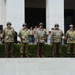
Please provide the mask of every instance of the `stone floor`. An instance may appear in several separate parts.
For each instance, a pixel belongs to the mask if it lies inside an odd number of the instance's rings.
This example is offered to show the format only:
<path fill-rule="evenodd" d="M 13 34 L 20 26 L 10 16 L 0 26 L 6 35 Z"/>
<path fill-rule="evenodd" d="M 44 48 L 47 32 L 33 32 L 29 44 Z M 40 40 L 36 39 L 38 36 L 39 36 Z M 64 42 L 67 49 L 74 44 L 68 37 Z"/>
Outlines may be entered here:
<path fill-rule="evenodd" d="M 75 75 L 75 58 L 25 58 L 21 59 L 23 58 L 16 58 L 18 59 L 14 58 L 10 59 L 12 58 L 6 58 L 4 59 L 0 59 L 0 75 Z"/>

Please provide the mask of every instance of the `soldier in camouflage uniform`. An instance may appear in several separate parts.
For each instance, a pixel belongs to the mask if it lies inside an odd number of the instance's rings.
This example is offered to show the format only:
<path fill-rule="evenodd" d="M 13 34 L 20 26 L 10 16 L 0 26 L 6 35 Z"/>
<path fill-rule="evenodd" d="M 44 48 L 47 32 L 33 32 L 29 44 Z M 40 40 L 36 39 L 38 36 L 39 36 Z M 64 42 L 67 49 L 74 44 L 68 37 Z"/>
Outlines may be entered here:
<path fill-rule="evenodd" d="M 39 29 L 37 31 L 37 40 L 38 48 L 37 53 L 37 57 L 44 57 L 43 53 L 44 49 L 44 45 L 46 36 L 47 35 L 45 29 L 43 27 L 43 23 L 39 23 Z"/>
<path fill-rule="evenodd" d="M 73 53 L 75 56 L 75 32 L 73 28 L 73 25 L 68 26 L 71 28 L 66 32 L 66 37 L 68 46 L 67 53 L 69 54 Z"/>
<path fill-rule="evenodd" d="M 13 28 L 11 27 L 11 23 L 9 22 L 7 22 L 7 26 L 8 27 L 4 28 L 3 32 L 3 36 L 5 44 L 5 52 L 6 56 L 4 57 L 8 57 L 10 53 L 11 58 L 12 56 L 13 58 L 13 54 L 14 44 L 14 40 L 15 32 Z"/>
<path fill-rule="evenodd" d="M 2 44 L 3 35 L 2 34 L 2 30 L 0 30 L 0 44 Z"/>
<path fill-rule="evenodd" d="M 27 58 L 28 56 L 28 47 L 29 39 L 30 31 L 27 27 L 27 24 L 25 23 L 21 26 L 24 27 L 20 30 L 19 35 L 21 42 L 21 48 L 20 49 L 21 57 L 25 56 L 24 55 L 24 53 Z"/>
<path fill-rule="evenodd" d="M 60 56 L 62 55 L 62 38 L 63 34 L 62 30 L 59 29 L 59 25 L 57 24 L 55 24 L 55 26 L 54 30 L 51 31 L 51 40 L 53 48 L 52 51 L 53 49 L 54 57 L 57 53 L 59 57 Z"/>

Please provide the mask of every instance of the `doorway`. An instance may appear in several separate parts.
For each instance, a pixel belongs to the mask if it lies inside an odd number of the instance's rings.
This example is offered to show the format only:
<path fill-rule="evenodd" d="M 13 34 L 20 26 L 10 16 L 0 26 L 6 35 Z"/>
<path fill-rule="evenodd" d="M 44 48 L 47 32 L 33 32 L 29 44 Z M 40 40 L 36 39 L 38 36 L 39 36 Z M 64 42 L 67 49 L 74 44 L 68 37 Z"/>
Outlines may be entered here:
<path fill-rule="evenodd" d="M 38 25 L 41 21 L 44 25 L 45 28 L 46 26 L 46 0 L 24 0 L 26 1 L 25 4 L 26 5 L 25 8 L 25 21 L 28 25 L 28 28 L 38 26 Z"/>
<path fill-rule="evenodd" d="M 69 25 L 72 24 L 74 25 L 74 30 L 75 28 L 75 0 L 64 0 L 64 24 L 65 34 L 68 29 L 69 29 Z"/>

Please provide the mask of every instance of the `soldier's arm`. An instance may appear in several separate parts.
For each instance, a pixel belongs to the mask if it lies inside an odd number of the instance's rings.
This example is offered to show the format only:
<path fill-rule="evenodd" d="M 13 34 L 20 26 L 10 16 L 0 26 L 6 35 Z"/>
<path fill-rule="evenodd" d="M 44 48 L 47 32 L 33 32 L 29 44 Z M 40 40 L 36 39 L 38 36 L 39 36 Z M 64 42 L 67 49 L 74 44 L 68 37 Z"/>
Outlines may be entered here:
<path fill-rule="evenodd" d="M 28 36 L 30 36 L 30 30 L 28 28 Z"/>
<path fill-rule="evenodd" d="M 3 37 L 4 40 L 5 37 L 5 28 L 2 33 Z"/>
<path fill-rule="evenodd" d="M 63 32 L 62 30 L 62 40 L 66 40 L 66 37 L 64 33 Z"/>
<path fill-rule="evenodd" d="M 45 30 L 45 38 L 47 34 L 47 30 Z"/>
<path fill-rule="evenodd" d="M 60 38 L 62 39 L 64 36 L 63 31 L 61 29 L 61 34 Z"/>
<path fill-rule="evenodd" d="M 21 32 L 19 30 L 18 36 L 21 37 Z"/>
<path fill-rule="evenodd" d="M 68 36 L 68 30 L 66 33 L 66 39 Z"/>
<path fill-rule="evenodd" d="M 23 38 L 21 36 L 21 29 L 18 34 L 18 36 L 19 36 L 21 41 L 23 41 Z"/>
<path fill-rule="evenodd" d="M 15 38 L 16 34 L 14 28 L 13 31 L 13 35 Z"/>
<path fill-rule="evenodd" d="M 69 37 L 68 32 L 67 30 L 66 35 L 66 39 Z"/>

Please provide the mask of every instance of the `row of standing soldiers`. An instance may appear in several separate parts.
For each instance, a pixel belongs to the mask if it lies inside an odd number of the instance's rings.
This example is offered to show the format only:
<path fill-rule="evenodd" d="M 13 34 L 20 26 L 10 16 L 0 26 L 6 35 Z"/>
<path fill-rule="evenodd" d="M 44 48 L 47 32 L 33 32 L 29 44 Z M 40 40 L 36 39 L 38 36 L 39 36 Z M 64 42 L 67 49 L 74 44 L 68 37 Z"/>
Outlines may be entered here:
<path fill-rule="evenodd" d="M 74 46 L 75 42 L 75 32 L 73 28 L 73 25 L 70 25 L 70 29 L 66 32 L 66 37 L 65 38 L 61 38 L 63 37 L 63 31 L 59 29 L 59 25 L 57 24 L 54 25 L 54 30 L 51 31 L 51 41 L 52 45 L 53 49 L 52 47 L 53 56 L 55 56 L 57 54 L 60 56 L 62 56 L 62 39 L 63 39 L 67 40 L 68 48 L 67 53 L 69 54 L 73 53 L 75 56 L 75 47 L 74 49 L 75 45 Z M 7 22 L 7 28 L 6 26 L 3 30 L 3 34 L 2 32 L 3 36 L 3 37 L 5 45 L 5 57 L 10 57 L 8 56 L 13 57 L 14 43 L 15 30 L 10 26 L 12 25 L 11 22 Z M 28 54 L 28 45 L 29 39 L 30 31 L 27 27 L 27 25 L 25 22 L 22 26 L 21 30 L 19 32 L 18 36 L 19 36 L 21 41 L 20 44 L 21 48 L 20 46 L 20 57 L 29 57 Z M 37 57 L 44 57 L 43 53 L 44 51 L 44 45 L 47 33 L 45 29 L 43 27 L 43 23 L 39 23 L 39 27 L 38 30 L 35 31 L 35 36 L 37 43 Z"/>

